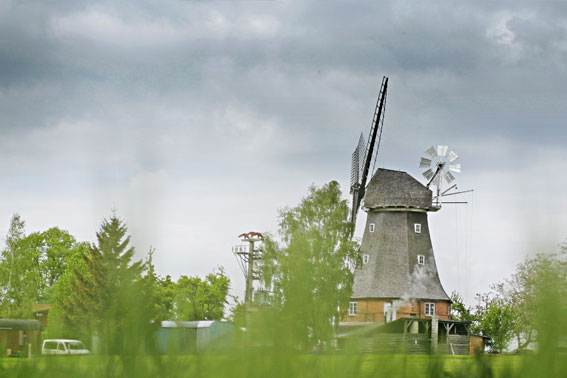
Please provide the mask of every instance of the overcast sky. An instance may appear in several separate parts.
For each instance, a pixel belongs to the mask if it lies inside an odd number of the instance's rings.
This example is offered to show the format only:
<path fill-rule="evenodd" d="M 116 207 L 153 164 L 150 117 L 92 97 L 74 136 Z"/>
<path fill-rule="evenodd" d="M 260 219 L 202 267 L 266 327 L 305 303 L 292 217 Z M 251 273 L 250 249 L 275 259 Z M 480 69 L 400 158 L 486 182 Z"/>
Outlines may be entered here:
<path fill-rule="evenodd" d="M 0 233 L 6 233 L 11 215 L 17 211 L 25 220 L 28 233 L 56 226 L 67 230 L 79 240 L 93 241 L 101 221 L 115 207 L 127 224 L 140 259 L 153 245 L 158 273 L 165 275 L 203 275 L 222 264 L 232 279 L 234 294 L 243 297 L 244 280 L 230 249 L 244 231 L 276 232 L 278 209 L 298 203 L 312 183 L 319 185 L 337 179 L 348 196 L 350 157 L 361 131 L 368 134 L 382 75 L 390 77 L 384 130 L 377 166 L 403 170 L 424 182 L 417 164 L 425 149 L 434 144 L 448 144 L 459 153 L 463 171 L 458 178 L 459 189 L 474 189 L 474 193 L 461 196 L 469 205 L 448 205 L 430 217 L 431 236 L 442 281 L 447 292 L 460 290 L 471 304 L 475 293 L 487 291 L 489 285 L 507 277 L 528 253 L 553 252 L 567 237 L 567 127 L 567 2 L 527 1 L 395 1 L 145 1 L 0 1 L 0 199 Z"/>

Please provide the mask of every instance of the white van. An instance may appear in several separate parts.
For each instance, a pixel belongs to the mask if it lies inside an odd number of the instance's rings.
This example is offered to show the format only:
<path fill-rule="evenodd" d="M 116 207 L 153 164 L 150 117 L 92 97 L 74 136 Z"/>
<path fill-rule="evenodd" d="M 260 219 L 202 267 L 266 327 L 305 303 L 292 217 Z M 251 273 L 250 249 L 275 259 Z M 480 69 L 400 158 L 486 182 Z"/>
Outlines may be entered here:
<path fill-rule="evenodd" d="M 88 349 L 84 345 L 81 341 L 77 340 L 65 339 L 48 339 L 43 341 L 42 348 L 42 355 L 85 355 L 90 353 Z"/>

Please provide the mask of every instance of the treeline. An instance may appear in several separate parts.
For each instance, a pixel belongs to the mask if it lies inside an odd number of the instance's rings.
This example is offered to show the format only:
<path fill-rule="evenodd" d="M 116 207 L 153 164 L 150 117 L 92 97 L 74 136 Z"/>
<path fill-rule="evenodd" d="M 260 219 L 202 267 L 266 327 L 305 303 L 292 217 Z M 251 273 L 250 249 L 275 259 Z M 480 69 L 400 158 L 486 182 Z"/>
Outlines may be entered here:
<path fill-rule="evenodd" d="M 124 348 L 123 341 L 127 338 L 133 346 L 142 342 L 141 338 L 150 335 L 162 320 L 218 320 L 224 317 L 230 281 L 221 267 L 204 278 L 184 276 L 175 281 L 169 276 L 162 277 L 156 274 L 152 258 L 154 251 L 150 250 L 144 260 L 136 260 L 125 223 L 115 214 L 103 220 L 94 243 L 80 242 L 67 231 L 55 227 L 43 232 L 25 233 L 25 221 L 17 213 L 12 217 L 0 260 L 0 318 L 27 319 L 33 318 L 34 304 L 47 303 L 52 305 L 49 315 L 49 336 L 81 338 L 89 344 L 93 338 L 99 340 L 101 349 L 110 352 L 116 348 Z"/>
<path fill-rule="evenodd" d="M 560 246 L 560 253 L 539 254 L 534 257 L 529 257 L 516 267 L 516 271 L 506 280 L 492 285 L 490 292 L 476 295 L 477 305 L 467 306 L 457 292 L 452 293 L 452 319 L 471 321 L 473 333 L 489 336 L 488 345 L 493 352 L 501 353 L 507 350 L 512 340 L 518 350 L 534 347 L 536 342 L 540 348 L 542 336 L 551 341 L 549 345 L 561 345 L 567 343 L 567 323 L 564 315 L 567 311 L 567 242 Z"/>

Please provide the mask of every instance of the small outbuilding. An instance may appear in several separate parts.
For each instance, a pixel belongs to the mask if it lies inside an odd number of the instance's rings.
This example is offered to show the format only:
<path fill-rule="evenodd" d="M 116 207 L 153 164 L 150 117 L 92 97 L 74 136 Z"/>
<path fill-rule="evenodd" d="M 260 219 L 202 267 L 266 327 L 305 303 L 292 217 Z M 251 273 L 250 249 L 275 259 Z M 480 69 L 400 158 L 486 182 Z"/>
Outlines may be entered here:
<path fill-rule="evenodd" d="M 44 330 L 48 328 L 48 314 L 52 307 L 52 304 L 38 304 L 40 303 L 32 305 L 32 311 L 36 319 L 39 320 Z"/>
<path fill-rule="evenodd" d="M 41 335 L 42 327 L 40 321 L 28 319 L 0 319 L 0 346 L 1 354 L 7 356 L 27 356 L 31 353 L 34 354 L 40 352 L 41 344 Z"/>
<path fill-rule="evenodd" d="M 174 354 L 197 353 L 212 351 L 219 351 L 228 348 L 233 344 L 236 327 L 232 323 L 221 321 L 162 321 L 161 326 L 157 334 L 157 341 L 159 352 L 166 354 Z"/>

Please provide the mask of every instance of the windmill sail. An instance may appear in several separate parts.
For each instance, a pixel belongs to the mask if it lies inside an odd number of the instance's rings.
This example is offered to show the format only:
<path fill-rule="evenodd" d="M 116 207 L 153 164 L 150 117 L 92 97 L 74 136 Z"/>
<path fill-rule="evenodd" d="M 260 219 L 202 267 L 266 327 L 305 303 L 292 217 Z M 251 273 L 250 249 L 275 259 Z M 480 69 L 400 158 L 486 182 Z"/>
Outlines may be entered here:
<path fill-rule="evenodd" d="M 353 196 L 352 210 L 351 217 L 351 222 L 356 223 L 356 216 L 361 203 L 361 201 L 364 196 L 366 184 L 373 156 L 377 154 L 381 138 L 383 122 L 383 113 L 388 83 L 388 78 L 384 76 L 382 81 L 380 93 L 377 102 L 371 127 L 368 145 L 364 154 L 361 177 L 360 178 L 360 182 L 356 182 L 352 185 L 351 193 Z M 378 136 L 378 143 L 375 142 Z M 376 152 L 375 154 L 374 148 L 376 148 Z"/>
<path fill-rule="evenodd" d="M 431 165 L 432 160 L 422 157 L 420 163 L 420 168 L 429 168 Z"/>
<path fill-rule="evenodd" d="M 352 155 L 351 176 L 350 190 L 350 194 L 353 194 L 354 187 L 359 183 L 361 174 L 362 166 L 361 162 L 365 161 L 364 160 L 366 149 L 366 143 L 363 135 L 361 132 L 358 144 L 354 151 Z"/>

